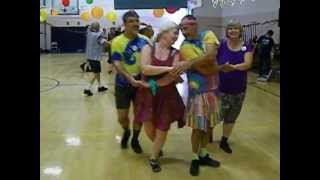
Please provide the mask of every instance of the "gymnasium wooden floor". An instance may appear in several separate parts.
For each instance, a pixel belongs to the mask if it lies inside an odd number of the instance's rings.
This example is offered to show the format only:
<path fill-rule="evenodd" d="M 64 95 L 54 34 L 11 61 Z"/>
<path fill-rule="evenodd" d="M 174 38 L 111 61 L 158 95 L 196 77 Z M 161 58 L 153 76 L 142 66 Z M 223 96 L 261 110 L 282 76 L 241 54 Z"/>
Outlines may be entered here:
<path fill-rule="evenodd" d="M 280 87 L 278 83 L 259 84 L 255 83 L 256 74 L 249 74 L 248 90 L 244 105 L 230 140 L 234 152 L 230 155 L 225 153 L 217 146 L 222 133 L 221 124 L 216 128 L 214 134 L 214 143 L 210 144 L 208 149 L 222 164 L 220 168 L 201 167 L 199 177 L 193 177 L 189 175 L 189 168 L 191 157 L 190 128 L 186 127 L 178 130 L 175 123 L 169 132 L 168 138 L 164 148 L 164 157 L 159 161 L 162 165 L 162 172 L 154 174 L 151 170 L 147 162 L 148 157 L 151 150 L 151 144 L 143 132 L 140 138 L 144 153 L 140 155 L 135 154 L 131 149 L 121 150 L 119 142 L 122 131 L 117 121 L 114 99 L 113 75 L 106 74 L 106 62 L 102 64 L 103 69 L 102 82 L 110 88 L 107 93 L 96 93 L 96 87 L 93 97 L 86 97 L 82 95 L 83 89 L 87 86 L 86 79 L 86 74 L 81 72 L 79 65 L 85 60 L 83 54 L 63 54 L 49 55 L 40 55 L 40 95 L 41 99 L 40 122 L 40 172 L 41 180 L 146 180 L 205 179 L 228 180 L 280 180 Z"/>

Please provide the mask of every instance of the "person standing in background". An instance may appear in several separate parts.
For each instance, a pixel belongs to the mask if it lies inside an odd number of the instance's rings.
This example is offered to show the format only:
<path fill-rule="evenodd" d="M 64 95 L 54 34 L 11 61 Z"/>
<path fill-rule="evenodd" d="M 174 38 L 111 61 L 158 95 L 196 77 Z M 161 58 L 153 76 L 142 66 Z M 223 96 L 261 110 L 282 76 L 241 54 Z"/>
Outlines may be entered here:
<path fill-rule="evenodd" d="M 104 49 L 108 44 L 107 40 L 103 38 L 103 35 L 101 31 L 100 33 L 100 24 L 97 22 L 93 22 L 90 27 L 90 29 L 87 34 L 86 51 L 87 65 L 88 63 L 89 68 L 89 72 L 93 73 L 89 81 L 89 85 L 87 89 L 84 90 L 84 94 L 88 96 L 92 96 L 93 95 L 92 90 L 92 86 L 96 79 L 98 82 L 98 92 L 102 92 L 107 90 L 107 88 L 101 85 L 100 77 L 101 69 L 101 56 L 103 52 Z"/>
<path fill-rule="evenodd" d="M 271 64 L 271 52 L 274 46 L 274 41 L 272 37 L 274 33 L 272 30 L 269 30 L 266 34 L 260 37 L 257 42 L 258 43 L 259 53 L 259 76 L 256 80 L 264 82 L 268 81 L 272 73 Z"/>

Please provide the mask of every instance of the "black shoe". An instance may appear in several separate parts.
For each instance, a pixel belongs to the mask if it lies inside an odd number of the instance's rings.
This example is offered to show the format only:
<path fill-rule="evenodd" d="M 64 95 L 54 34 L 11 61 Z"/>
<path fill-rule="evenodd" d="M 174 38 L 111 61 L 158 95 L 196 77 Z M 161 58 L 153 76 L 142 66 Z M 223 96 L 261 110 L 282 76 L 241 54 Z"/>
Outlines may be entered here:
<path fill-rule="evenodd" d="M 132 139 L 131 142 L 131 146 L 135 153 L 140 154 L 143 152 L 142 149 L 138 140 Z"/>
<path fill-rule="evenodd" d="M 160 150 L 159 155 L 159 157 L 162 157 L 163 156 L 163 152 L 164 151 Z"/>
<path fill-rule="evenodd" d="M 213 143 L 213 136 L 211 134 L 209 137 L 209 143 Z"/>
<path fill-rule="evenodd" d="M 84 68 L 86 63 L 82 63 L 80 66 L 80 67 L 83 73 L 84 72 L 85 72 Z"/>
<path fill-rule="evenodd" d="M 199 159 L 200 165 L 205 165 L 213 167 L 218 167 L 220 166 L 220 162 L 209 157 L 209 154 L 208 154 L 204 157 L 199 156 Z"/>
<path fill-rule="evenodd" d="M 199 174 L 199 166 L 200 164 L 199 160 L 192 160 L 191 163 L 190 170 L 190 174 L 193 176 L 198 176 Z"/>
<path fill-rule="evenodd" d="M 98 92 L 101 92 L 109 90 L 108 89 L 108 88 L 101 86 L 102 87 L 98 87 Z"/>
<path fill-rule="evenodd" d="M 128 147 L 127 143 L 129 139 L 130 135 L 130 130 L 126 130 L 128 131 L 124 131 L 121 141 L 121 147 L 122 149 L 126 149 Z"/>
<path fill-rule="evenodd" d="M 228 142 L 225 142 L 221 141 L 220 144 L 220 148 L 222 149 L 227 153 L 231 154 L 232 152 L 232 150 L 229 145 Z"/>
<path fill-rule="evenodd" d="M 84 93 L 85 94 L 88 96 L 92 96 L 93 94 L 90 90 L 86 90 L 85 88 Z"/>
<path fill-rule="evenodd" d="M 159 164 L 158 160 L 150 159 L 149 158 L 149 163 L 152 169 L 152 171 L 156 173 L 156 172 L 160 172 L 161 170 L 160 164 Z"/>

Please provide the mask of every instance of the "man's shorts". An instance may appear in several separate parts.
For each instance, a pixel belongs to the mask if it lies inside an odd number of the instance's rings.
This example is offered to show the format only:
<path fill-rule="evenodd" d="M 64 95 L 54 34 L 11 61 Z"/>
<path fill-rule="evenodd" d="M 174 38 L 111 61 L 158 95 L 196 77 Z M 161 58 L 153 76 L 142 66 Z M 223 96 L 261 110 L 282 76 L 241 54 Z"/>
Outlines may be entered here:
<path fill-rule="evenodd" d="M 100 61 L 92 60 L 88 59 L 88 60 L 90 67 L 89 71 L 86 72 L 100 73 L 101 71 L 101 66 Z"/>
<path fill-rule="evenodd" d="M 137 88 L 133 87 L 132 85 L 122 86 L 117 86 L 116 84 L 115 89 L 116 107 L 118 109 L 129 109 L 131 101 L 133 102 L 135 98 L 136 94 Z"/>

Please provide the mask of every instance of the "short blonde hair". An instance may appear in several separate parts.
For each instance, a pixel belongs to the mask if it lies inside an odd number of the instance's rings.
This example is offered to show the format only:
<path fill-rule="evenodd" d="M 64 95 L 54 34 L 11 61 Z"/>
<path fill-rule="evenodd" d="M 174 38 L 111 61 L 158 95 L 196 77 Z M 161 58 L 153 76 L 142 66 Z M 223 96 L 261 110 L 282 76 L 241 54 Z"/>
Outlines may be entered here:
<path fill-rule="evenodd" d="M 156 42 L 158 42 L 162 35 L 163 34 L 171 30 L 172 29 L 178 28 L 178 26 L 175 22 L 171 21 L 167 20 L 169 21 L 165 21 L 165 22 L 160 24 L 160 27 L 159 32 L 156 38 Z"/>
<path fill-rule="evenodd" d="M 226 28 L 226 32 L 224 33 L 226 33 L 226 37 L 228 37 L 228 32 L 227 31 L 232 28 L 236 28 L 240 30 L 240 38 L 241 38 L 243 33 L 243 29 L 241 23 L 236 21 L 231 21 L 227 24 Z"/>

